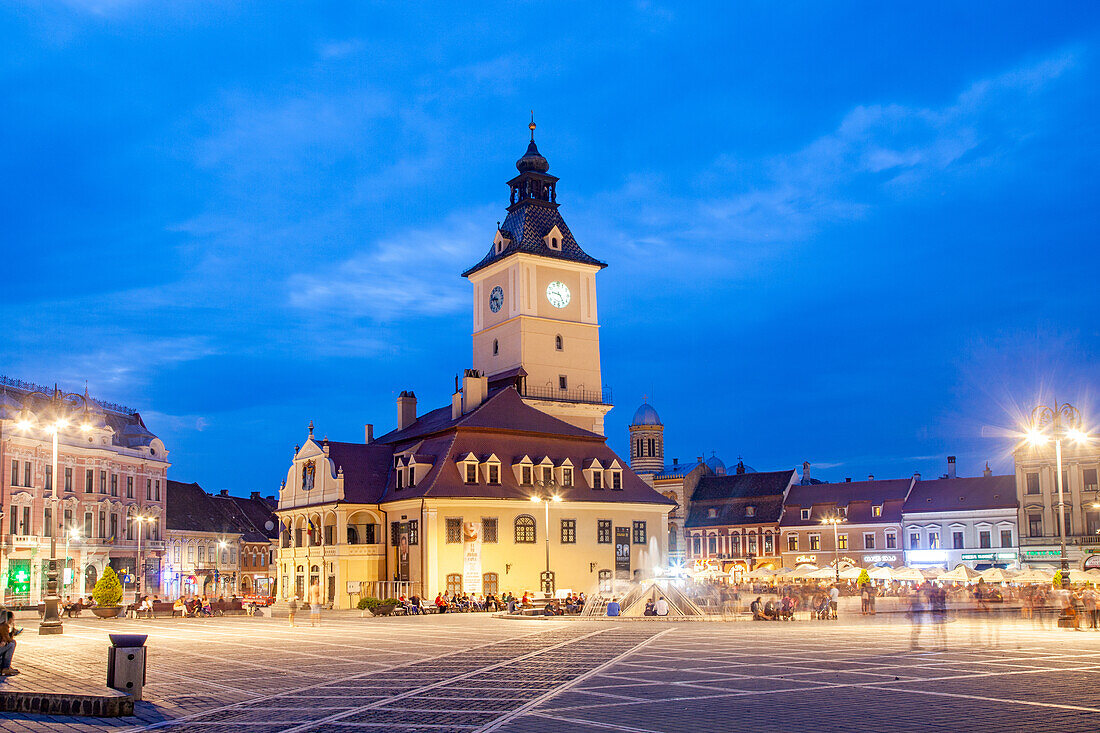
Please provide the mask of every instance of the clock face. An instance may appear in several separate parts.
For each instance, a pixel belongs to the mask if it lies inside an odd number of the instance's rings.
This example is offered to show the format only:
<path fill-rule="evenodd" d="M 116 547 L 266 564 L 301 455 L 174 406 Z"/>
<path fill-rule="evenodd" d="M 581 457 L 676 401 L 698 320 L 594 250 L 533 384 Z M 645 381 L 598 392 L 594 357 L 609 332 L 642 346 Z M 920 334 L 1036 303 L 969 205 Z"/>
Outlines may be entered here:
<path fill-rule="evenodd" d="M 499 311 L 503 305 L 504 299 L 504 294 L 502 288 L 499 286 L 495 286 L 491 292 L 489 299 L 490 310 L 494 313 Z"/>
<path fill-rule="evenodd" d="M 569 304 L 571 296 L 569 289 L 562 281 L 555 281 L 548 284 L 546 291 L 547 298 L 551 305 L 557 308 L 564 308 Z"/>

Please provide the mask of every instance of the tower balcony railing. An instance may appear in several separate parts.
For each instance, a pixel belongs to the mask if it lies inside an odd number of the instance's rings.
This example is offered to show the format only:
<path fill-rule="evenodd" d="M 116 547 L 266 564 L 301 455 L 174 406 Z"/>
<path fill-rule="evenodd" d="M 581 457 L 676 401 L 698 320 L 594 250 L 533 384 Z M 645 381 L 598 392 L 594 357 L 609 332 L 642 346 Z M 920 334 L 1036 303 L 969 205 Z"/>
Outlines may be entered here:
<path fill-rule="evenodd" d="M 524 385 L 521 395 L 525 398 L 564 402 L 612 405 L 612 392 L 610 386 L 604 386 L 598 390 L 590 390 L 582 388 L 568 389 L 563 389 L 548 385 L 542 386 Z"/>

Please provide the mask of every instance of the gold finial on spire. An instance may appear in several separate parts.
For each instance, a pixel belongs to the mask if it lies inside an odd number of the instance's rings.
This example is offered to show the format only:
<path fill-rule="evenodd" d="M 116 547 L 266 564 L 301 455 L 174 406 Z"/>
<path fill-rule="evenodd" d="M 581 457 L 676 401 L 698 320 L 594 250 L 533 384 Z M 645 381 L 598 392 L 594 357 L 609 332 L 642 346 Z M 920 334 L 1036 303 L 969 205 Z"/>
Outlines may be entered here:
<path fill-rule="evenodd" d="M 531 132 L 531 142 L 534 142 L 534 133 L 536 126 L 534 119 L 534 114 L 532 109 L 531 111 L 531 121 L 529 125 L 529 128 Z"/>

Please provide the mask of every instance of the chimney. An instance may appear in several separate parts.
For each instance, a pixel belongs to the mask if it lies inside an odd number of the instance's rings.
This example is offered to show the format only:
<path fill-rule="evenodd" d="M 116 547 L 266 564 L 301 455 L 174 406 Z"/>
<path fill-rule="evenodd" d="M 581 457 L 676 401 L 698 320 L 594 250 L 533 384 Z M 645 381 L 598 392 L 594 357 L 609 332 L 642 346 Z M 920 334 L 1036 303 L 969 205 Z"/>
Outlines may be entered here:
<path fill-rule="evenodd" d="M 673 466 L 678 466 L 678 458 L 673 458 Z"/>
<path fill-rule="evenodd" d="M 805 460 L 802 465 L 802 471 L 801 482 L 804 484 L 809 484 L 810 478 L 810 470 L 811 464 Z"/>
<path fill-rule="evenodd" d="M 983 473 L 983 477 L 990 477 L 992 476 L 992 472 L 987 460 Z"/>
<path fill-rule="evenodd" d="M 874 478 L 875 480 L 874 474 L 869 474 L 868 477 L 868 481 L 874 481 Z"/>
<path fill-rule="evenodd" d="M 398 415 L 397 426 L 398 430 L 402 430 L 412 425 L 416 420 L 416 397 L 414 392 L 410 391 L 402 391 L 397 398 L 397 405 Z"/>
<path fill-rule="evenodd" d="M 369 444 L 373 442 L 373 424 L 365 424 L 365 431 L 364 435 L 366 444 Z"/>
<path fill-rule="evenodd" d="M 252 491 L 250 494 L 250 499 L 253 500 L 259 500 L 261 499 L 260 492 L 256 491 Z"/>
<path fill-rule="evenodd" d="M 466 414 L 477 408 L 485 401 L 488 391 L 488 379 L 475 369 L 466 369 L 462 381 L 462 413 Z"/>
<path fill-rule="evenodd" d="M 948 467 L 947 476 L 950 480 L 956 478 L 956 456 L 947 456 Z"/>
<path fill-rule="evenodd" d="M 463 404 L 462 399 L 463 397 L 461 389 L 457 389 L 452 396 L 452 420 L 456 420 L 462 416 L 463 412 Z"/>
<path fill-rule="evenodd" d="M 221 489 L 219 493 L 220 497 L 228 497 L 229 495 L 228 489 Z"/>
<path fill-rule="evenodd" d="M 845 482 L 849 483 L 851 482 L 851 478 L 850 477 L 846 477 L 845 480 Z"/>
<path fill-rule="evenodd" d="M 921 479 L 921 475 L 919 472 L 915 472 L 913 477 L 915 481 L 920 481 Z"/>

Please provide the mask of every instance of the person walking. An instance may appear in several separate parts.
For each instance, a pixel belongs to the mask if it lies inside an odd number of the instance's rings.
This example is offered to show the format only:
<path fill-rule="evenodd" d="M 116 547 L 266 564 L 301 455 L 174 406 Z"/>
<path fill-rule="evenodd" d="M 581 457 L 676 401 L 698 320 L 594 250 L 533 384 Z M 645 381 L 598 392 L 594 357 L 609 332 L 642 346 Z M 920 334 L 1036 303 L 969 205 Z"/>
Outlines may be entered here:
<path fill-rule="evenodd" d="M 312 627 L 320 626 L 321 620 L 321 608 L 323 601 L 323 597 L 320 585 L 318 581 L 314 581 L 309 588 L 309 596 L 308 601 L 310 605 L 310 622 Z"/>
<path fill-rule="evenodd" d="M 291 596 L 288 602 L 288 623 L 290 627 L 295 627 L 295 618 L 298 608 L 298 599 L 297 595 L 291 595 Z"/>
<path fill-rule="evenodd" d="M 1094 587 L 1088 586 L 1081 592 L 1081 598 L 1083 605 L 1086 618 L 1089 624 L 1089 628 L 1094 630 L 1098 628 L 1098 620 L 1100 620 L 1100 611 L 1098 611 L 1098 595 Z"/>
<path fill-rule="evenodd" d="M 832 620 L 838 620 L 838 609 L 840 592 L 836 584 L 830 585 L 829 594 L 829 602 L 830 616 Z"/>

